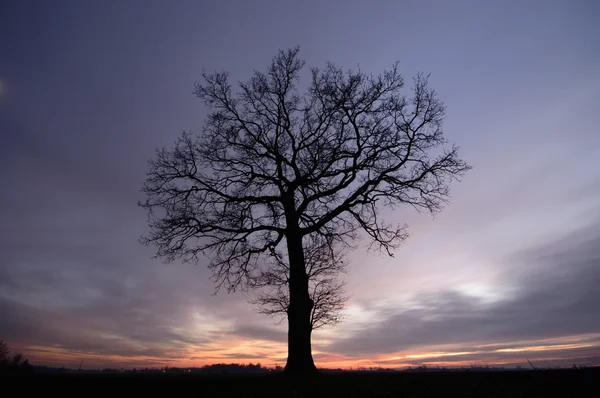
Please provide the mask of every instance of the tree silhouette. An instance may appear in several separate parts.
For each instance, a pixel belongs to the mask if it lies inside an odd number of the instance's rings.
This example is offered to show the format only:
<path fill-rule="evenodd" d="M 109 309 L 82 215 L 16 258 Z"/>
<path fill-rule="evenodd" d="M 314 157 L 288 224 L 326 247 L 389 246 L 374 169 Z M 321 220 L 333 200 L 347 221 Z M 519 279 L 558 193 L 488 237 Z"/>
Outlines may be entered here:
<path fill-rule="evenodd" d="M 303 246 L 306 272 L 308 280 L 310 299 L 314 302 L 310 318 L 311 330 L 339 323 L 343 317 L 341 313 L 348 298 L 344 292 L 345 282 L 338 280 L 338 274 L 347 272 L 347 263 L 343 260 L 344 254 L 341 250 L 335 248 L 325 239 L 319 235 L 310 235 L 304 242 Z M 259 313 L 274 316 L 282 316 L 281 321 L 287 317 L 289 308 L 289 289 L 290 267 L 286 257 L 278 254 L 274 256 L 271 264 L 263 268 L 260 275 L 253 283 L 253 288 L 260 288 L 257 298 L 249 302 L 257 306 Z"/>
<path fill-rule="evenodd" d="M 4 364 L 9 362 L 10 357 L 9 356 L 10 350 L 9 350 L 7 342 L 3 340 L 0 340 L 0 364 Z"/>
<path fill-rule="evenodd" d="M 32 373 L 32 369 L 30 365 L 28 360 L 20 353 L 16 353 L 11 358 L 9 347 L 6 341 L 0 339 L 0 374 L 27 374 Z"/>
<path fill-rule="evenodd" d="M 233 93 L 227 72 L 203 73 L 203 83 L 196 83 L 194 92 L 211 110 L 200 135 L 184 132 L 172 149 L 160 149 L 151 161 L 143 188 L 147 198 L 139 204 L 148 210 L 150 232 L 141 242 L 157 246 L 156 255 L 168 262 L 177 259 L 197 262 L 202 254 L 210 257 L 210 267 L 217 289 L 226 288 L 229 292 L 261 285 L 260 281 L 273 259 L 285 256 L 289 265 L 288 343 L 287 372 L 312 372 L 316 370 L 311 353 L 311 320 L 314 304 L 310 294 L 305 247 L 307 240 L 315 236 L 325 240 L 330 247 L 344 246 L 364 235 L 370 239 L 369 248 L 377 248 L 390 255 L 407 237 L 406 224 L 391 225 L 380 216 L 382 207 L 394 209 L 403 204 L 435 213 L 447 202 L 450 182 L 471 168 L 458 155 L 457 146 L 445 150 L 442 125 L 445 109 L 435 92 L 428 88 L 428 77 L 418 74 L 414 80 L 411 96 L 401 95 L 404 82 L 396 64 L 376 77 L 359 71 L 345 71 L 330 63 L 323 71 L 312 67 L 310 84 L 302 95 L 298 88 L 299 77 L 305 63 L 299 59 L 297 47 L 275 55 L 266 73 L 256 71 L 248 81 L 239 83 L 240 92 Z"/>

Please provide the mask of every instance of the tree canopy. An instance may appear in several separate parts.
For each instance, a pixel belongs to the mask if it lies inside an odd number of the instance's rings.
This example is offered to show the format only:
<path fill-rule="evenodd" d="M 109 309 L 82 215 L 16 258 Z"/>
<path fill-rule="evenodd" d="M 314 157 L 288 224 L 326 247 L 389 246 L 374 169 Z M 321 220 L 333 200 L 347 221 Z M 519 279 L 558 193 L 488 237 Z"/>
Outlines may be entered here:
<path fill-rule="evenodd" d="M 157 246 L 157 256 L 168 260 L 198 261 L 202 254 L 207 255 L 216 287 L 232 291 L 262 286 L 270 279 L 272 287 L 283 286 L 282 275 L 289 289 L 287 308 L 290 348 L 288 364 L 294 351 L 311 368 L 310 344 L 311 318 L 318 294 L 310 295 L 310 244 L 317 242 L 317 247 L 323 247 L 326 261 L 337 263 L 336 250 L 348 249 L 359 236 L 368 238 L 369 246 L 390 255 L 407 237 L 407 225 L 387 222 L 381 214 L 382 209 L 408 205 L 419 211 L 438 212 L 448 200 L 450 183 L 471 168 L 459 158 L 457 146 L 448 147 L 441 128 L 446 108 L 428 84 L 428 76 L 417 74 L 407 95 L 403 92 L 404 82 L 396 64 L 379 75 L 371 75 L 358 70 L 345 71 L 331 63 L 322 69 L 311 67 L 308 87 L 301 94 L 298 83 L 305 63 L 298 58 L 299 47 L 277 53 L 266 72 L 257 71 L 234 92 L 227 72 L 203 73 L 203 82 L 195 84 L 194 93 L 211 109 L 200 134 L 184 132 L 173 148 L 159 150 L 151 161 L 143 189 L 147 199 L 139 204 L 149 210 L 150 232 L 142 241 Z"/>

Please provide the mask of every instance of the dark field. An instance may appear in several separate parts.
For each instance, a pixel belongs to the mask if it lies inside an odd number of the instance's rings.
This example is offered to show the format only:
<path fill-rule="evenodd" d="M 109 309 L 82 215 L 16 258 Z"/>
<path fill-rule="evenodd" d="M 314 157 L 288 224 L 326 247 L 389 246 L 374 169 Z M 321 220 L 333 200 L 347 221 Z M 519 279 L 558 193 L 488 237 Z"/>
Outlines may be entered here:
<path fill-rule="evenodd" d="M 38 375 L 26 377 L 11 377 L 8 384 L 18 384 L 19 396 L 40 396 L 42 390 L 49 395 L 68 396 L 118 396 L 203 397 L 394 397 L 546 397 L 550 396 L 567 397 L 600 396 L 600 367 L 586 369 L 489 372 L 477 372 L 459 371 L 411 373 L 401 372 L 378 373 L 358 372 L 324 373 L 311 378 L 291 378 L 281 374 L 251 375 L 183 375 L 157 374 L 153 375 L 135 374 L 84 374 Z"/>

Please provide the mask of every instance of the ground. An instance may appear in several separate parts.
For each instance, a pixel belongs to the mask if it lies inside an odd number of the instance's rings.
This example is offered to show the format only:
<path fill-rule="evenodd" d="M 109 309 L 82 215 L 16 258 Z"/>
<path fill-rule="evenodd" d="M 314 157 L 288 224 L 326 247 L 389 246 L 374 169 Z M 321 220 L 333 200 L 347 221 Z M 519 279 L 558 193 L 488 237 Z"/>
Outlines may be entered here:
<path fill-rule="evenodd" d="M 583 369 L 476 372 L 463 371 L 375 373 L 361 372 L 323 373 L 309 379 L 301 378 L 291 378 L 283 374 L 245 375 L 203 375 L 183 374 L 179 375 L 159 374 L 152 375 L 132 374 L 83 374 L 39 375 L 9 378 L 8 384 L 20 384 L 18 391 L 28 397 L 43 391 L 48 394 L 53 391 L 62 396 L 85 396 L 92 392 L 97 396 L 109 393 L 113 396 L 148 396 L 171 397 L 175 396 L 196 397 L 304 397 L 450 397 L 567 397 L 596 396 L 600 386 L 600 368 Z"/>

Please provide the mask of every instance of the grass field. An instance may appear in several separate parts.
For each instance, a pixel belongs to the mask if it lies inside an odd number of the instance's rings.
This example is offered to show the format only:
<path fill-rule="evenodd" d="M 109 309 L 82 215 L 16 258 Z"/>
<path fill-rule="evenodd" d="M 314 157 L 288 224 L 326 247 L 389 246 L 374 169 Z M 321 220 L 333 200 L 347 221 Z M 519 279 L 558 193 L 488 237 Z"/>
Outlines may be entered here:
<path fill-rule="evenodd" d="M 41 391 L 62 396 L 100 396 L 223 397 L 427 397 L 569 397 L 600 396 L 600 367 L 575 370 L 552 370 L 489 372 L 434 372 L 412 373 L 400 372 L 380 373 L 358 372 L 325 373 L 309 378 L 291 378 L 281 374 L 251 375 L 234 375 L 104 374 L 83 374 L 39 375 L 11 378 L 10 384 L 19 384 L 18 389 L 22 396 L 37 396 Z"/>

